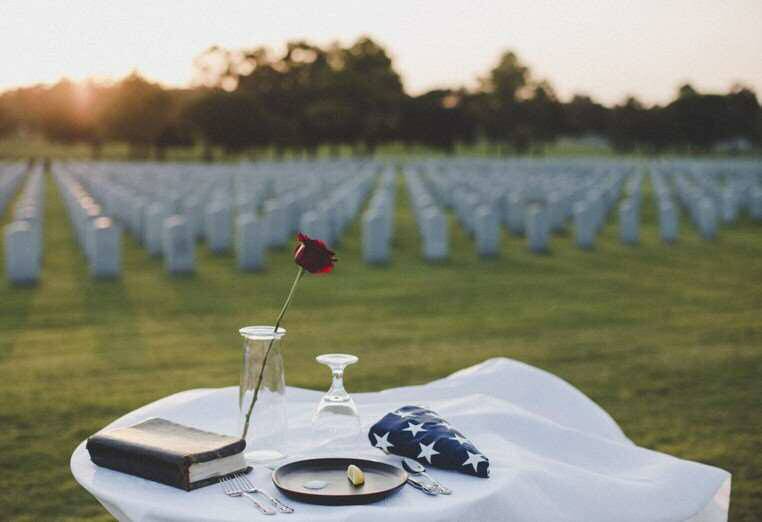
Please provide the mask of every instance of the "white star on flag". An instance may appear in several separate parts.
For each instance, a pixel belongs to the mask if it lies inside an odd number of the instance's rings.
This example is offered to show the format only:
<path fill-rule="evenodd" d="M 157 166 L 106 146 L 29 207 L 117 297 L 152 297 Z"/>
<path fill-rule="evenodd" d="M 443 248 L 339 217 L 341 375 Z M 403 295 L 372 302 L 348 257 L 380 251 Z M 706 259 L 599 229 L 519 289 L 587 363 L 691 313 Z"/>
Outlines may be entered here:
<path fill-rule="evenodd" d="M 435 446 L 436 440 L 429 445 L 426 445 L 422 443 L 419 444 L 421 451 L 417 458 L 424 458 L 429 462 L 427 463 L 432 464 L 431 457 L 440 453 L 432 448 Z"/>
<path fill-rule="evenodd" d="M 454 434 L 454 436 L 449 438 L 452 440 L 456 440 L 459 444 L 463 445 L 467 443 L 468 441 L 467 439 L 457 434 Z"/>
<path fill-rule="evenodd" d="M 376 439 L 375 447 L 380 449 L 386 452 L 390 448 L 394 446 L 388 441 L 389 432 L 382 436 L 382 437 L 375 433 L 372 433 Z"/>
<path fill-rule="evenodd" d="M 479 463 L 486 460 L 481 455 L 477 453 L 473 453 L 466 451 L 468 456 L 467 460 L 463 463 L 463 467 L 464 466 L 472 465 L 475 472 L 478 472 L 477 468 Z"/>
<path fill-rule="evenodd" d="M 402 418 L 405 418 L 410 417 L 415 415 L 411 412 L 406 412 L 399 410 L 396 411 L 392 413 Z"/>
<path fill-rule="evenodd" d="M 427 431 L 427 430 L 423 428 L 423 424 L 415 424 L 412 422 L 408 422 L 408 427 L 403 429 L 402 431 L 407 431 L 411 432 L 413 436 L 416 436 L 418 432 L 424 431 L 423 432 Z"/>

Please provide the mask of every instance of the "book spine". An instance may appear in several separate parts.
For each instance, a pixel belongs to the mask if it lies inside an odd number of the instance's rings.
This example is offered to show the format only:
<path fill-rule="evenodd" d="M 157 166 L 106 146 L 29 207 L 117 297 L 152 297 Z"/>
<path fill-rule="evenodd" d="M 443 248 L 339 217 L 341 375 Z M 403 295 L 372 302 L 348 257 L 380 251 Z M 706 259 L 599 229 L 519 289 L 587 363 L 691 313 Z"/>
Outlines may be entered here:
<path fill-rule="evenodd" d="M 126 451 L 110 445 L 90 440 L 87 447 L 92 461 L 97 465 L 185 490 L 190 492 L 191 486 L 189 480 L 189 469 L 186 463 L 173 463 L 166 460 L 157 458 L 149 452 L 139 454 L 134 451 Z"/>

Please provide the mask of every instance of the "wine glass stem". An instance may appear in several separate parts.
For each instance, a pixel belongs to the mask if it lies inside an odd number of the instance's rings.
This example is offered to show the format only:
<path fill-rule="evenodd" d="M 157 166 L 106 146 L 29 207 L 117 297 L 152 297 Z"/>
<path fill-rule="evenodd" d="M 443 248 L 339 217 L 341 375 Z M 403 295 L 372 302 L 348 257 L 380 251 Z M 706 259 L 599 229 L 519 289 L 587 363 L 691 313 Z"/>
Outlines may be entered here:
<path fill-rule="evenodd" d="M 344 387 L 343 382 L 343 378 L 344 368 L 332 368 L 332 372 L 333 378 L 332 384 L 328 394 L 330 396 L 335 400 L 343 400 L 349 397 Z"/>

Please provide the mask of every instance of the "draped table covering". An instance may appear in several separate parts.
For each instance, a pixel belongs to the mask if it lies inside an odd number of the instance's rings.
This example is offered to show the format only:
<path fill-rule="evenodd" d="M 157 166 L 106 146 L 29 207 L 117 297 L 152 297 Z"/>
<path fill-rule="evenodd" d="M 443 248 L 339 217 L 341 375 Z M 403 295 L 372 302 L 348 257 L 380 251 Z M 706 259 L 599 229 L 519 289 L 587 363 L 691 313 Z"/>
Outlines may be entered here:
<path fill-rule="evenodd" d="M 303 521 L 484 521 L 685 522 L 727 521 L 730 493 L 730 474 L 724 470 L 638 447 L 630 441 L 607 413 L 571 385 L 549 373 L 513 360 L 501 358 L 489 360 L 428 384 L 353 395 L 362 417 L 364 431 L 383 415 L 404 405 L 420 405 L 433 409 L 461 431 L 490 459 L 491 476 L 488 480 L 430 467 L 429 472 L 454 490 L 454 495 L 431 497 L 408 486 L 383 501 L 368 505 L 334 507 L 305 504 L 283 497 L 271 483 L 271 469 L 257 466 L 250 476 L 255 484 L 295 507 L 294 515 L 276 514 L 292 522 Z M 82 442 L 70 458 L 73 477 L 120 521 L 158 522 L 179 521 L 249 521 L 263 517 L 245 499 L 225 497 L 217 484 L 190 493 L 93 465 Z M 104 429 L 122 427 L 156 416 L 206 430 L 234 435 L 237 430 L 237 387 L 217 389 L 195 389 L 168 396 L 123 416 Z M 288 387 L 289 451 L 293 457 L 348 456 L 380 460 L 399 465 L 400 459 L 371 447 L 365 435 L 316 447 L 311 445 L 310 417 L 323 392 Z"/>

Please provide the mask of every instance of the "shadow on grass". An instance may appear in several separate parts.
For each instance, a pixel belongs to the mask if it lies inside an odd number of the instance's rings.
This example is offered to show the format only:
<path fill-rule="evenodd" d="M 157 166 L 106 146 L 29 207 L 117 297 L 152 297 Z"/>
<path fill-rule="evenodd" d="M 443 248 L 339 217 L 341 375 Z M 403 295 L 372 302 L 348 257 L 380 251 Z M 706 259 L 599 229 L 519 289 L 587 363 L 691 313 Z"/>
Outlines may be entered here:
<path fill-rule="evenodd" d="M 100 356 L 119 366 L 129 365 L 145 360 L 147 345 L 144 337 L 140 332 L 137 322 L 137 313 L 134 301 L 130 299 L 122 278 L 112 280 L 89 280 L 83 286 L 83 294 L 85 307 L 86 321 L 97 329 L 98 333 L 95 337 L 94 350 Z"/>

